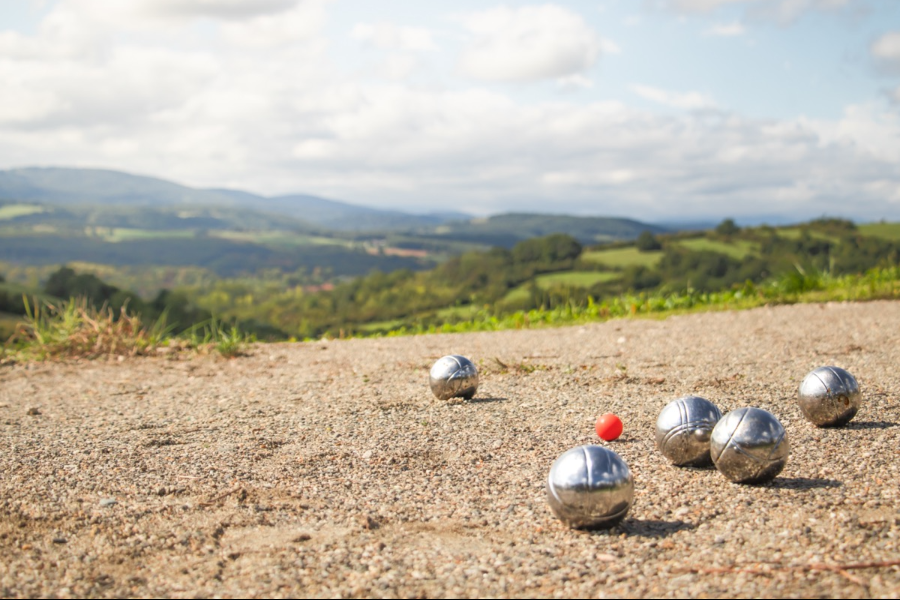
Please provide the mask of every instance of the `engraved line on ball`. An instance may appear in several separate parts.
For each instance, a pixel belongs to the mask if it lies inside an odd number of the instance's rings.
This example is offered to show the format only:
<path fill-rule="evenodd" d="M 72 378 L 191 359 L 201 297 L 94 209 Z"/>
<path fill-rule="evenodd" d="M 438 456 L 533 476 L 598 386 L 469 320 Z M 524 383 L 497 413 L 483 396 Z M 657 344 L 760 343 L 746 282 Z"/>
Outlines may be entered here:
<path fill-rule="evenodd" d="M 767 466 L 778 461 L 780 459 L 771 459 L 771 453 L 765 458 L 760 457 L 752 454 L 735 443 L 731 447 L 735 452 L 744 456 L 750 459 L 759 465 L 759 466 L 754 477 L 758 476 L 761 471 Z"/>
<path fill-rule="evenodd" d="M 829 386 L 819 375 L 819 374 L 814 371 L 812 374 L 815 378 L 819 380 L 823 387 L 827 395 L 830 395 L 832 392 Z"/>
<path fill-rule="evenodd" d="M 733 427 L 732 432 L 727 441 L 723 446 L 722 453 L 730 446 L 732 445 L 733 439 L 738 431 L 743 421 L 747 415 L 751 411 L 745 410 L 741 415 L 739 422 Z M 738 446 L 736 445 L 733 447 L 738 448 Z"/>
<path fill-rule="evenodd" d="M 786 438 L 786 431 L 784 431 L 769 453 L 766 459 L 769 463 L 778 461 L 779 459 L 773 459 L 772 456 L 780 447 L 782 443 Z"/>
<path fill-rule="evenodd" d="M 709 420 L 703 419 L 700 419 L 680 424 L 671 429 L 664 437 L 661 444 L 663 446 L 667 445 L 672 438 L 683 431 L 697 428 L 701 425 L 705 425 L 711 429 L 711 424 Z"/>

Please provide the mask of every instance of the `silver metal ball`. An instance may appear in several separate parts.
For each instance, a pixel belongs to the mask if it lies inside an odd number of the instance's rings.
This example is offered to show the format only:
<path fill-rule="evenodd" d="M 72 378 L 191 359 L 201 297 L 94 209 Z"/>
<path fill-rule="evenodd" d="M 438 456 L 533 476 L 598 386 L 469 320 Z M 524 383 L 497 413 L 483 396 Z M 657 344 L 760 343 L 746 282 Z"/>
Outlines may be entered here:
<path fill-rule="evenodd" d="M 784 468 L 790 452 L 790 448 L 785 429 L 774 415 L 763 409 L 748 407 L 731 411 L 722 418 L 713 429 L 710 444 L 710 453 L 715 466 L 726 478 L 737 483 L 763 483 L 776 477 Z"/>
<path fill-rule="evenodd" d="M 552 464 L 547 481 L 547 497 L 551 510 L 564 523 L 572 528 L 591 529 L 610 528 L 625 518 L 633 502 L 634 486 L 632 475 L 624 460 L 611 450 L 597 445 L 586 445 L 567 450 Z"/>
<path fill-rule="evenodd" d="M 805 417 L 818 427 L 838 427 L 847 424 L 857 413 L 861 404 L 861 396 L 857 380 L 846 370 L 831 365 L 815 369 L 806 376 L 800 385 L 798 401 L 801 410 Z"/>
<path fill-rule="evenodd" d="M 458 355 L 450 355 L 440 358 L 432 367 L 430 373 L 430 387 L 437 399 L 446 400 L 455 397 L 470 399 L 474 397 L 479 383 L 477 370 L 473 362 L 465 357 Z"/>
<path fill-rule="evenodd" d="M 710 450 L 710 439 L 713 428 L 722 417 L 721 411 L 710 401 L 698 396 L 686 396 L 668 403 L 660 413 L 656 425 L 656 440 L 659 451 L 676 466 L 702 467 L 711 465 Z"/>

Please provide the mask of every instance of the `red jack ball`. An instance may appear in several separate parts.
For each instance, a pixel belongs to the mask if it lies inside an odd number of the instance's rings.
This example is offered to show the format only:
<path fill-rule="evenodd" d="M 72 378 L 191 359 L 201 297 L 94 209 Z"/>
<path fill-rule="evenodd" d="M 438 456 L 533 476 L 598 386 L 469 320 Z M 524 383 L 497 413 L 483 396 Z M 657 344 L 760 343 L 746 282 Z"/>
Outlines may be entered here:
<path fill-rule="evenodd" d="M 596 432 L 599 437 L 606 441 L 611 441 L 617 439 L 621 434 L 623 430 L 623 424 L 620 418 L 614 414 L 610 413 L 606 413 L 598 418 L 596 425 Z"/>

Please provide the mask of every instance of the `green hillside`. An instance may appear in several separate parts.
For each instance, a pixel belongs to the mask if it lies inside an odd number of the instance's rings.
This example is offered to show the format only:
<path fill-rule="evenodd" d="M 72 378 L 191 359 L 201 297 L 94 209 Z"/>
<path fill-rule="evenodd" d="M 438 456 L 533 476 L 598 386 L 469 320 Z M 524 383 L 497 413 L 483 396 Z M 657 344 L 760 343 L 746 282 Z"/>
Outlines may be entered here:
<path fill-rule="evenodd" d="M 34 267 L 79 262 L 120 267 L 199 267 L 223 277 L 252 277 L 274 268 L 282 273 L 317 273 L 307 283 L 361 276 L 372 270 L 427 269 L 467 251 L 485 251 L 494 246 L 509 248 L 526 239 L 550 233 L 567 233 L 588 244 L 600 239 L 631 239 L 651 226 L 629 220 L 537 215 L 504 215 L 473 221 L 462 221 L 440 227 L 440 234 L 426 227 L 410 231 L 381 232 L 331 231 L 304 220 L 232 206 L 193 205 L 76 204 L 58 205 L 13 200 L 0 203 L 0 262 Z M 174 189 L 166 182 L 153 181 L 148 190 L 139 186 L 143 180 L 107 172 L 79 175 L 96 185 L 121 179 L 144 194 Z M 110 201 L 120 195 L 111 182 L 106 198 Z M 360 209 L 369 223 L 376 210 Z M 53 183 L 58 172 L 50 169 L 46 174 Z M 60 175 L 58 185 L 68 180 Z M 95 187 L 85 186 L 86 194 Z"/>
<path fill-rule="evenodd" d="M 290 244 L 283 250 L 208 236 L 209 268 L 203 271 L 192 265 L 176 271 L 150 264 L 145 250 L 135 250 L 148 240 L 92 241 L 98 249 L 113 247 L 145 257 L 148 268 L 175 286 L 151 299 L 138 297 L 80 271 L 67 273 L 64 286 L 46 284 L 40 291 L 60 298 L 85 293 L 96 301 L 143 306 L 149 316 L 193 306 L 194 317 L 181 311 L 180 324 L 211 314 L 267 338 L 386 334 L 401 331 L 462 330 L 480 323 L 487 328 L 510 319 L 544 318 L 539 315 L 592 314 L 624 314 L 652 304 L 653 310 L 701 304 L 715 298 L 729 298 L 731 303 L 750 296 L 776 300 L 850 284 L 847 278 L 870 272 L 872 298 L 892 293 L 900 260 L 900 240 L 888 239 L 889 224 L 881 224 L 875 236 L 866 233 L 870 227 L 837 220 L 819 220 L 782 229 L 768 227 L 719 229 L 699 234 L 665 234 L 586 248 L 570 235 L 558 234 L 527 239 L 506 248 L 467 251 L 423 271 L 402 268 L 335 282 L 273 267 L 258 275 L 215 276 L 216 259 L 239 261 L 241 253 L 228 254 L 230 244 L 246 252 L 269 252 L 272 259 L 290 255 Z M 25 267 L 8 267 L 8 273 L 31 280 L 60 281 L 60 275 L 48 266 L 40 274 Z M 132 267 L 105 267 L 104 277 L 142 276 Z M 170 261 L 185 250 L 178 244 L 197 240 L 165 239 L 173 255 L 160 255 Z M 310 244 L 324 251 L 351 251 L 344 247 Z M 24 290 L 6 286 L 18 296 Z M 30 236 L 19 236 L 18 242 L 31 240 Z"/>
<path fill-rule="evenodd" d="M 900 223 L 879 222 L 875 223 L 863 224 L 858 227 L 860 233 L 869 236 L 892 241 L 900 241 Z"/>
<path fill-rule="evenodd" d="M 817 289 L 827 278 L 862 273 L 871 268 L 893 268 L 900 264 L 900 243 L 868 235 L 848 221 L 821 220 L 780 230 L 769 227 L 738 229 L 726 235 L 712 231 L 697 235 L 658 234 L 659 250 L 646 251 L 620 242 L 611 247 L 598 246 L 585 250 L 573 237 L 560 235 L 532 238 L 506 249 L 464 253 L 429 271 L 377 274 L 338 285 L 334 289 L 300 294 L 291 291 L 266 295 L 261 307 L 264 312 L 292 316 L 277 322 L 295 337 L 381 332 L 451 327 L 473 320 L 502 319 L 518 311 L 551 310 L 602 303 L 629 294 L 653 295 L 704 294 L 749 289 L 777 280 L 781 294 Z M 256 298 L 254 290 L 243 287 L 211 291 L 197 299 L 204 306 L 218 297 L 217 309 L 227 311 L 237 297 Z M 242 308 L 232 314 L 247 317 Z"/>
<path fill-rule="evenodd" d="M 629 219 L 601 217 L 512 213 L 465 221 L 448 223 L 435 229 L 435 235 L 441 238 L 448 238 L 510 248 L 516 243 L 526 239 L 558 233 L 567 233 L 585 245 L 624 240 L 635 239 L 643 231 L 661 233 L 667 231 L 659 227 Z"/>
<path fill-rule="evenodd" d="M 606 249 L 602 248 L 586 251 L 582 257 L 585 261 L 602 265 L 611 268 L 622 268 L 638 266 L 648 267 L 652 267 L 656 265 L 662 257 L 663 251 L 657 251 L 641 252 L 634 245 L 623 247 L 619 247 Z"/>

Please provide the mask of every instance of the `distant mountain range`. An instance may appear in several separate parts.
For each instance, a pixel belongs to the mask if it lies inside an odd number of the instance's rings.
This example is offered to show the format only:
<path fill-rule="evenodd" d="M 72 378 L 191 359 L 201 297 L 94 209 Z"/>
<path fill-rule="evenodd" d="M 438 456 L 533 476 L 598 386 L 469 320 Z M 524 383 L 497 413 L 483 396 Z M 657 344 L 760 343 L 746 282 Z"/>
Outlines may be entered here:
<path fill-rule="evenodd" d="M 632 239 L 645 230 L 664 232 L 669 228 L 627 219 L 557 215 L 509 214 L 480 218 L 460 212 L 439 212 L 420 214 L 366 207 L 310 195 L 298 194 L 268 197 L 240 190 L 193 188 L 157 178 L 130 174 L 111 170 L 50 167 L 31 167 L 0 171 L 0 201 L 44 204 L 66 210 L 84 213 L 88 207 L 93 208 L 89 221 L 113 221 L 108 226 L 140 226 L 135 224 L 165 220 L 165 227 L 182 228 L 170 218 L 149 218 L 152 212 L 172 213 L 173 209 L 190 212 L 196 223 L 212 219 L 207 227 L 221 226 L 223 219 L 258 227 L 265 215 L 277 215 L 291 219 L 283 224 L 293 230 L 345 232 L 407 232 L 481 244 L 510 246 L 522 239 L 559 232 L 568 233 L 589 244 L 619 239 Z"/>
<path fill-rule="evenodd" d="M 241 190 L 197 189 L 156 178 L 98 169 L 36 167 L 0 171 L 0 261 L 26 265 L 52 265 L 75 261 L 122 266 L 200 266 L 225 276 L 271 268 L 292 272 L 299 268 L 330 273 L 334 277 L 362 275 L 374 268 L 387 272 L 400 268 L 425 269 L 459 253 L 498 246 L 509 248 L 525 239 L 557 233 L 573 235 L 585 246 L 635 238 L 646 230 L 659 234 L 669 229 L 629 219 L 538 214 L 505 214 L 479 218 L 462 213 L 415 214 L 360 206 L 315 196 L 299 194 L 267 197 Z"/>
<path fill-rule="evenodd" d="M 193 188 L 157 178 L 130 174 L 110 170 L 50 167 L 32 167 L 0 171 L 0 200 L 43 203 L 63 207 L 92 205 L 164 208 L 162 207 L 207 207 L 228 208 L 283 215 L 327 229 L 341 231 L 380 230 L 401 230 L 436 226 L 448 221 L 468 219 L 472 216 L 464 213 L 439 213 L 419 215 L 399 211 L 369 208 L 310 195 L 292 195 L 267 197 L 239 190 Z"/>

